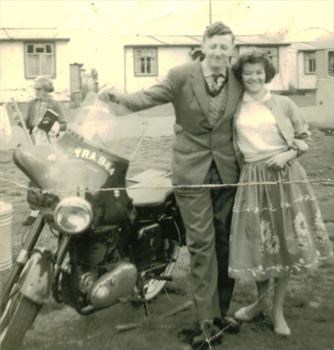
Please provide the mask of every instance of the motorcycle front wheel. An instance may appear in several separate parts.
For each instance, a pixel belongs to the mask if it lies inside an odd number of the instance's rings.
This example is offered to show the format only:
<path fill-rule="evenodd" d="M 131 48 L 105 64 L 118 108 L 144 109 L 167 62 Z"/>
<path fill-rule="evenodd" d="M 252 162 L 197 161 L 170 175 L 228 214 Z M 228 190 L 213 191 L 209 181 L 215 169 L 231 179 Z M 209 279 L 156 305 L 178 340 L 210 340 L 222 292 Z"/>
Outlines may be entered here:
<path fill-rule="evenodd" d="M 0 320 L 0 346 L 1 350 L 13 350 L 19 349 L 23 341 L 26 332 L 31 328 L 33 323 L 39 312 L 41 305 L 35 303 L 23 295 L 19 291 L 17 293 L 9 297 Z"/>

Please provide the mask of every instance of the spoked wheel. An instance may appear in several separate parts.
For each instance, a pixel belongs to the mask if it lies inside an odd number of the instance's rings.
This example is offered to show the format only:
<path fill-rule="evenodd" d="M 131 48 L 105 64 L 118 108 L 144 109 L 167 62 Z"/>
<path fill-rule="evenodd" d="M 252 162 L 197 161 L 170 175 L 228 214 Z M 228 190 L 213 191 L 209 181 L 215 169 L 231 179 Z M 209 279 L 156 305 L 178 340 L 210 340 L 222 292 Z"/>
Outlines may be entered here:
<path fill-rule="evenodd" d="M 143 285 L 145 300 L 149 301 L 159 294 L 164 287 L 167 282 L 166 280 L 161 280 L 152 278 L 146 279 L 144 277 Z M 173 244 L 173 248 L 171 254 L 171 260 L 167 265 L 162 271 L 161 273 L 157 274 L 158 276 L 163 277 L 171 277 L 178 257 L 180 248 L 177 244 Z"/>
<path fill-rule="evenodd" d="M 23 339 L 26 333 L 31 327 L 41 307 L 42 306 L 33 302 L 21 294 L 19 291 L 15 292 L 15 285 L 13 288 L 13 293 L 9 297 L 5 305 L 0 321 L 0 346 L 1 350 L 15 350 L 19 349 L 23 341 Z"/>

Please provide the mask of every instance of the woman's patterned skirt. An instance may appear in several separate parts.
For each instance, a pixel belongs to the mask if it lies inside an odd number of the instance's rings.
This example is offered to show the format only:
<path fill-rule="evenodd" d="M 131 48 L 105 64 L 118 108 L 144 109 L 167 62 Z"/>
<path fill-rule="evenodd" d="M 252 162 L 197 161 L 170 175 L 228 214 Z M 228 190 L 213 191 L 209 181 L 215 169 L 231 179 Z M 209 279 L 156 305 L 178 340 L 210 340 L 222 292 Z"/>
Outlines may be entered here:
<path fill-rule="evenodd" d="M 274 277 L 281 277 L 285 275 L 316 267 L 319 263 L 333 255 L 332 245 L 329 239 L 314 192 L 305 172 L 298 160 L 294 159 L 287 164 L 283 170 L 278 171 L 266 167 L 265 160 L 245 164 L 242 170 L 240 181 L 241 185 L 238 189 L 235 200 L 231 230 L 229 261 L 229 275 L 233 278 L 251 279 L 259 281 Z"/>

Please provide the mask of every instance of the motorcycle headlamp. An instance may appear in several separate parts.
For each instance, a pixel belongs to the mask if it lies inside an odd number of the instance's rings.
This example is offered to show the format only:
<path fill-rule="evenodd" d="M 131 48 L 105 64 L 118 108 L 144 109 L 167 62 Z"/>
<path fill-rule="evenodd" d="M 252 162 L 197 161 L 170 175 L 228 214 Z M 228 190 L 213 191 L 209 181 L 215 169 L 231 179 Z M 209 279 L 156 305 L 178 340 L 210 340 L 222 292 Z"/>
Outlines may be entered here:
<path fill-rule="evenodd" d="M 75 234 L 80 233 L 87 229 L 91 223 L 93 218 L 93 214 L 91 205 L 84 199 L 77 197 L 69 197 L 60 201 L 55 210 L 54 215 L 54 220 L 59 229 L 64 232 L 70 234 Z"/>

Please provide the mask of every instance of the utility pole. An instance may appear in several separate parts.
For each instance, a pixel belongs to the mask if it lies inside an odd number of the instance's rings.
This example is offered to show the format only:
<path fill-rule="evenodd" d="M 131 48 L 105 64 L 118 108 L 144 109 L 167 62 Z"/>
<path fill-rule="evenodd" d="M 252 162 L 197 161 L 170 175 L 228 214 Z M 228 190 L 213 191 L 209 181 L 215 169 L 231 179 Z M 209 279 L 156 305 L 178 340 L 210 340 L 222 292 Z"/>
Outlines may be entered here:
<path fill-rule="evenodd" d="M 209 23 L 211 26 L 212 22 L 212 5 L 211 0 L 209 0 Z"/>

